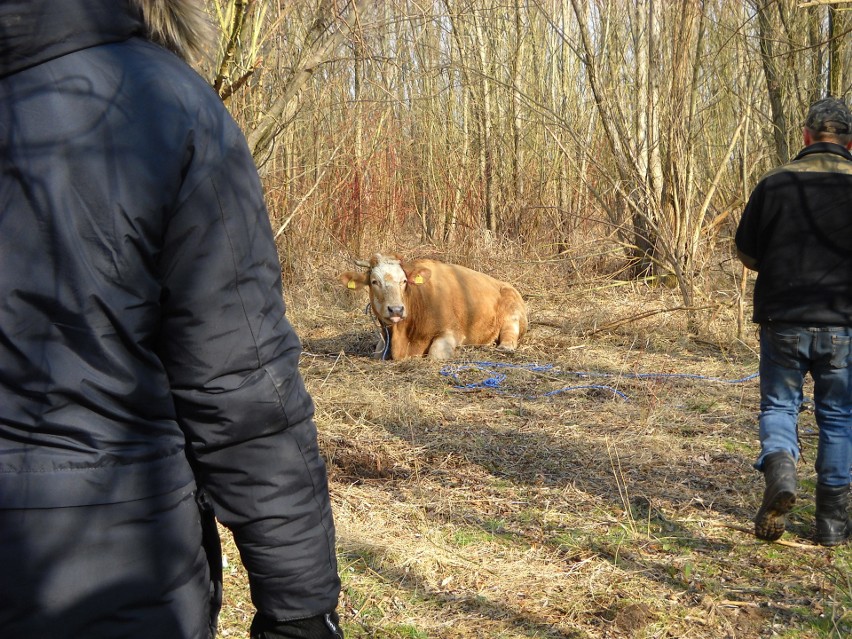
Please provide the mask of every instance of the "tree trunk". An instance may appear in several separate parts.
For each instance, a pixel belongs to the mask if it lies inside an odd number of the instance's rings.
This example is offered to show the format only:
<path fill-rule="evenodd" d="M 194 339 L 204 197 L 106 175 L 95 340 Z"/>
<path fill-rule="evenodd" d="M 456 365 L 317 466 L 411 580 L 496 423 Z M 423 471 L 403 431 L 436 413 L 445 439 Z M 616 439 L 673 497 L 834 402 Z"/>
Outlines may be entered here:
<path fill-rule="evenodd" d="M 480 174 L 483 186 L 485 215 L 484 228 L 493 236 L 497 230 L 497 222 L 495 202 L 493 140 L 493 97 L 494 91 L 488 47 L 489 42 L 485 34 L 484 19 L 474 13 L 474 31 L 476 43 L 478 67 L 479 103 L 479 152 Z"/>
<path fill-rule="evenodd" d="M 776 156 L 776 164 L 787 162 L 791 157 L 787 139 L 788 123 L 784 108 L 783 89 L 774 53 L 775 32 L 770 11 L 777 9 L 774 0 L 757 0 L 757 12 L 760 37 L 760 54 L 766 81 L 769 101 L 771 109 Z"/>
<path fill-rule="evenodd" d="M 850 22 L 847 17 L 848 9 L 841 10 L 834 6 L 829 6 L 829 64 L 828 95 L 836 97 L 843 97 L 845 85 L 845 70 L 844 66 L 845 54 L 845 43 L 848 37 L 847 30 Z"/>

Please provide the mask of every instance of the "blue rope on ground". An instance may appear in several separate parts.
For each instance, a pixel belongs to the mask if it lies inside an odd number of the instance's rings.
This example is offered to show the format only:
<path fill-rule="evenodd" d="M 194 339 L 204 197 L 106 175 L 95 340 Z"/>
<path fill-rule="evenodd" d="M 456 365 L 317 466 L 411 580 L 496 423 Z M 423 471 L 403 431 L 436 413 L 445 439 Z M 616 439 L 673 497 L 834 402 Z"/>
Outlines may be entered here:
<path fill-rule="evenodd" d="M 644 379 L 653 378 L 657 379 L 676 378 L 692 379 L 708 381 L 717 383 L 734 384 L 742 383 L 759 377 L 759 373 L 754 373 L 742 378 L 733 380 L 728 380 L 694 374 L 660 373 L 650 373 L 632 374 L 628 373 L 620 374 L 598 373 L 574 372 L 570 374 L 581 376 L 595 377 L 599 376 L 610 377 L 616 376 L 633 379 Z"/>
<path fill-rule="evenodd" d="M 629 397 L 621 391 L 611 386 L 594 384 L 588 385 L 569 386 L 533 395 L 526 395 L 511 393 L 501 388 L 501 384 L 506 380 L 506 374 L 497 371 L 501 369 L 519 369 L 531 372 L 548 372 L 555 375 L 569 375 L 585 378 L 607 378 L 618 377 L 624 379 L 674 379 L 678 378 L 708 381 L 716 383 L 737 384 L 746 382 L 758 377 L 760 373 L 754 373 L 742 378 L 730 380 L 693 374 L 665 373 L 609 373 L 574 371 L 559 371 L 549 364 L 519 364 L 496 362 L 469 362 L 471 363 L 447 365 L 440 370 L 441 375 L 454 379 L 457 383 L 454 388 L 467 391 L 484 388 L 526 399 L 534 399 L 552 396 L 569 391 L 587 389 L 606 390 L 629 402 Z M 481 381 L 465 384 L 460 383 L 459 373 L 470 370 L 477 370 L 486 372 L 490 376 Z"/>

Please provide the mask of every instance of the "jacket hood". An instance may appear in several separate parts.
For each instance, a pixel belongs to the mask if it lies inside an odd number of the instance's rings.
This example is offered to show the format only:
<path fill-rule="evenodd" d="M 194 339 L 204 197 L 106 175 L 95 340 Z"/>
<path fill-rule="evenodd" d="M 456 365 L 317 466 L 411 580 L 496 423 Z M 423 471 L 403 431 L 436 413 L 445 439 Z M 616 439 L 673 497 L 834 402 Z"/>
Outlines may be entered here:
<path fill-rule="evenodd" d="M 4 76 L 69 53 L 94 46 L 125 40 L 135 35 L 144 35 L 145 29 L 140 11 L 128 0 L 6 0 L 0 3 L 0 77 Z"/>

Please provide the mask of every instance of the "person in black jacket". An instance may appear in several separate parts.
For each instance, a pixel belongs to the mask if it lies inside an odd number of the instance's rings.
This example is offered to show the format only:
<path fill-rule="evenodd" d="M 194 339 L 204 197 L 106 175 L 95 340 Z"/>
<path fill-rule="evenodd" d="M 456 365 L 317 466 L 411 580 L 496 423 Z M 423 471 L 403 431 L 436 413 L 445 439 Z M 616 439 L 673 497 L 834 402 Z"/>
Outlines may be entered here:
<path fill-rule="evenodd" d="M 820 431 L 815 466 L 817 475 L 814 541 L 830 547 L 844 541 L 852 531 L 847 515 L 852 459 L 852 153 L 852 113 L 842 100 L 828 97 L 810 106 L 803 131 L 805 148 L 792 161 L 764 175 L 753 190 L 736 233 L 736 244 L 741 261 L 758 272 L 754 292 L 754 321 L 760 324 L 760 378 L 761 398 L 759 424 L 761 451 L 754 467 L 764 473 L 765 487 L 763 499 L 755 520 L 755 536 L 768 541 L 780 538 L 785 528 L 785 517 L 796 501 L 796 465 L 800 455 L 797 434 L 797 418 L 803 402 L 803 381 L 809 372 L 813 379 L 815 416 Z"/>
<path fill-rule="evenodd" d="M 342 638 L 335 611 L 340 589 L 326 468 L 319 454 L 311 400 L 298 370 L 301 344 L 285 316 L 279 264 L 258 175 L 241 132 L 211 88 L 181 59 L 200 48 L 206 28 L 200 0 L 7 0 L 0 4 L 0 567 L 0 636 L 4 639 L 122 638 L 205 639 L 214 636 L 221 595 L 221 557 L 214 517 L 231 530 L 249 576 L 256 613 L 250 635 L 259 638 Z"/>

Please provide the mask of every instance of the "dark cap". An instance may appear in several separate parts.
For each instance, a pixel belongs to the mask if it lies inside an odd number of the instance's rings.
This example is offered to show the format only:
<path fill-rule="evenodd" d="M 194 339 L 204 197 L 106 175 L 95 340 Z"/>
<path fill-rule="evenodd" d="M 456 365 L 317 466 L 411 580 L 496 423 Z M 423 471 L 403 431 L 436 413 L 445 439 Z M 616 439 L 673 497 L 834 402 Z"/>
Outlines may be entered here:
<path fill-rule="evenodd" d="M 828 97 L 813 103 L 810 108 L 804 126 L 817 133 L 822 132 L 837 134 L 847 134 L 852 133 L 852 113 L 842 99 Z"/>

